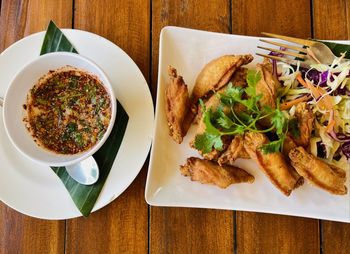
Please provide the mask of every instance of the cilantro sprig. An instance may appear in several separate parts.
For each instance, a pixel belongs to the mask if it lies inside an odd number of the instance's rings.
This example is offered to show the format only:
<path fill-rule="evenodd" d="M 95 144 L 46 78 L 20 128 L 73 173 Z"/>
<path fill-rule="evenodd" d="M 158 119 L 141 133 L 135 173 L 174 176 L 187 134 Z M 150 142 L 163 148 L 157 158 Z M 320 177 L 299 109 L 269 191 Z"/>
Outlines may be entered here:
<path fill-rule="evenodd" d="M 263 95 L 257 95 L 256 86 L 261 78 L 261 73 L 255 70 L 248 70 L 247 77 L 247 88 L 235 87 L 230 82 L 224 93 L 216 94 L 220 99 L 220 106 L 213 112 L 211 108 L 207 109 L 202 101 L 200 101 L 203 114 L 203 122 L 205 125 L 205 132 L 196 136 L 194 146 L 205 154 L 211 152 L 213 148 L 220 151 L 223 149 L 223 144 L 222 137 L 226 135 L 235 135 L 242 134 L 247 131 L 264 133 L 274 131 L 278 139 L 262 146 L 261 148 L 264 153 L 271 153 L 281 151 L 288 128 L 288 119 L 280 109 L 272 109 L 268 107 L 261 108 L 258 103 Z M 265 118 L 270 119 L 270 126 L 263 129 L 259 126 L 258 122 Z M 245 110 L 236 110 L 243 107 Z"/>

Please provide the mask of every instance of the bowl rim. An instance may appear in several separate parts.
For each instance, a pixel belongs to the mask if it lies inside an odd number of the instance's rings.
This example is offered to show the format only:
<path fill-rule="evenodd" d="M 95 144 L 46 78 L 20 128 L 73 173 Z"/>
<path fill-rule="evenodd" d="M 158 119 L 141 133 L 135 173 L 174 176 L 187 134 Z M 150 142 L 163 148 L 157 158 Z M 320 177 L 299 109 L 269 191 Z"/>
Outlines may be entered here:
<path fill-rule="evenodd" d="M 7 136 L 16 149 L 24 156 L 40 164 L 57 167 L 73 165 L 82 161 L 97 152 L 108 138 L 114 126 L 117 110 L 116 98 L 110 80 L 104 71 L 95 62 L 88 58 L 79 54 L 70 52 L 52 52 L 39 56 L 25 65 L 17 72 L 9 83 L 3 101 L 3 118 L 5 130 Z M 50 59 L 58 56 L 62 56 L 76 58 L 80 61 L 83 61 L 98 71 L 98 74 L 84 69 L 82 68 L 67 64 L 61 66 L 55 69 L 56 70 L 65 66 L 70 66 L 86 72 L 97 77 L 100 80 L 110 96 L 111 104 L 111 116 L 108 127 L 102 138 L 93 146 L 79 155 L 79 153 L 75 154 L 66 155 L 53 152 L 48 149 L 39 147 L 44 151 L 49 152 L 52 156 L 56 156 L 62 158 L 66 157 L 68 159 L 60 162 L 55 162 L 43 161 L 28 154 L 21 147 L 21 145 L 16 142 L 12 135 L 12 131 L 9 131 L 8 125 L 11 120 L 8 118 L 6 113 L 8 108 L 7 103 L 10 99 L 8 95 L 10 90 L 13 89 L 14 85 L 21 74 L 29 69 L 34 65 L 41 61 L 45 61 L 45 59 Z M 77 156 L 74 158 L 69 159 L 69 156 Z M 48 69 L 45 75 L 50 71 L 50 67 Z M 38 80 L 43 76 L 41 76 L 36 79 Z M 36 144 L 34 140 L 32 144 Z M 31 136 L 31 135 L 28 131 L 28 135 Z"/>

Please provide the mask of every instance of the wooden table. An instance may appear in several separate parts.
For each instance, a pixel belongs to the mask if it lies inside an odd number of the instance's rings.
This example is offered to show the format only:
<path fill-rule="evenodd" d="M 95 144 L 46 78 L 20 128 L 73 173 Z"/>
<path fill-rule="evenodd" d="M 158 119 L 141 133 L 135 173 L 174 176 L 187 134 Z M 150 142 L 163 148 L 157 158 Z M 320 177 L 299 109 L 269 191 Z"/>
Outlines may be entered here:
<path fill-rule="evenodd" d="M 145 203 L 144 192 L 148 164 L 147 160 L 138 177 L 122 195 L 108 206 L 86 218 L 81 218 L 64 221 L 48 221 L 31 218 L 20 214 L 1 203 L 0 208 L 0 253 L 203 253 L 350 253 L 350 224 L 340 223 L 293 217 L 245 212 L 194 209 L 150 207 Z M 350 39 L 350 2 L 346 0 L 298 0 L 290 1 L 264 0 L 225 0 L 207 1 L 185 0 L 154 1 L 138 0 L 127 1 L 105 0 L 2 0 L 0 22 L 0 51 L 25 36 L 45 29 L 51 18 L 61 27 L 87 30 L 105 37 L 119 45 L 132 57 L 142 71 L 149 84 L 154 99 L 157 91 L 157 73 L 159 38 L 161 28 L 167 25 L 174 25 L 225 33 L 257 35 L 262 31 L 266 31 L 300 37 L 313 37 L 323 39 Z"/>

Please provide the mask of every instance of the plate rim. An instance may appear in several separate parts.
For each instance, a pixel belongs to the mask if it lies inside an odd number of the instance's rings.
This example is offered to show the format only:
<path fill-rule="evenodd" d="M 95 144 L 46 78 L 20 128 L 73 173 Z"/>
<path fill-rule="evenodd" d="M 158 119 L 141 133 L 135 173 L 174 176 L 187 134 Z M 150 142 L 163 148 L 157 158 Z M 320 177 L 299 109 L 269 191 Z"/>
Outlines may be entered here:
<path fill-rule="evenodd" d="M 325 219 L 343 222 L 350 222 L 350 213 L 346 218 L 338 216 L 338 217 L 322 215 L 314 215 L 305 213 L 301 214 L 295 214 L 292 212 L 285 212 L 273 211 L 273 209 L 265 209 L 255 210 L 244 208 L 243 209 L 235 208 L 221 207 L 209 205 L 201 205 L 197 203 L 189 206 L 187 201 L 183 201 L 183 203 L 166 202 L 159 200 L 158 202 L 155 194 L 156 194 L 161 186 L 152 187 L 155 191 L 150 191 L 151 179 L 152 175 L 155 174 L 153 168 L 153 163 L 156 159 L 154 154 L 154 150 L 157 145 L 156 139 L 154 134 L 154 139 L 150 154 L 150 161 L 148 169 L 147 179 L 145 191 L 145 198 L 147 203 L 152 206 L 167 207 L 179 207 L 200 208 L 209 209 L 230 210 L 247 211 L 264 213 L 277 214 L 309 218 L 314 218 Z M 262 38 L 258 36 L 251 36 L 231 34 L 221 33 L 195 29 L 175 26 L 164 26 L 160 34 L 159 51 L 158 72 L 156 104 L 157 104 L 159 100 L 160 92 L 159 86 L 161 81 L 161 67 L 163 59 L 161 53 L 163 49 L 163 39 L 164 33 L 174 31 L 176 32 L 183 31 L 195 33 L 199 33 L 218 36 L 225 37 L 248 38 L 256 39 Z M 155 125 L 154 132 L 156 133 L 157 128 L 157 124 L 159 116 L 159 111 L 157 106 L 155 114 Z M 350 40 L 326 40 L 330 41 L 342 43 L 350 43 Z M 158 181 L 156 180 L 152 179 L 154 185 Z"/>
<path fill-rule="evenodd" d="M 78 29 L 62 28 L 63 33 L 76 33 L 78 37 L 83 34 L 94 39 L 94 40 L 99 39 L 112 46 L 115 50 L 124 55 L 136 69 L 139 75 L 142 79 L 142 86 L 146 86 L 144 93 L 151 109 L 146 114 L 153 117 L 149 119 L 149 132 L 153 134 L 154 126 L 154 112 L 155 107 L 150 90 L 150 88 L 142 72 L 132 58 L 121 48 L 113 42 L 102 36 L 88 31 Z M 113 197 L 96 207 L 97 201 L 91 213 L 95 212 L 108 205 L 121 195 L 134 181 L 139 174 L 148 157 L 154 136 L 149 136 L 144 142 L 143 148 L 147 151 L 142 158 L 137 161 L 139 161 L 137 168 L 129 181 L 122 184 L 123 187 L 119 189 L 119 191 L 112 193 Z M 22 214 L 35 218 L 47 220 L 63 220 L 81 217 L 82 215 L 77 208 L 75 215 L 67 216 L 63 215 L 57 216 L 39 216 L 17 207 L 14 202 L 11 202 L 1 196 L 0 201 L 4 203 L 7 206 Z M 25 44 L 39 36 L 44 36 L 45 30 L 44 30 L 26 36 L 18 40 L 10 45 L 0 53 L 0 59 L 14 48 L 23 43 Z M 83 55 L 86 57 L 95 62 L 94 58 L 89 55 Z M 107 179 L 100 194 L 102 194 L 107 182 L 108 178 Z M 131 118 L 129 120 L 125 133 L 128 131 L 129 125 Z M 6 93 L 8 85 L 4 85 Z M 65 194 L 70 198 L 68 192 Z M 67 191 L 63 185 L 62 185 L 65 191 Z M 68 39 L 69 35 L 65 34 Z M 106 71 L 100 67 L 104 72 Z M 107 75 L 110 79 L 108 72 Z M 58 181 L 62 181 L 59 178 Z M 113 165 L 111 170 L 113 170 Z"/>

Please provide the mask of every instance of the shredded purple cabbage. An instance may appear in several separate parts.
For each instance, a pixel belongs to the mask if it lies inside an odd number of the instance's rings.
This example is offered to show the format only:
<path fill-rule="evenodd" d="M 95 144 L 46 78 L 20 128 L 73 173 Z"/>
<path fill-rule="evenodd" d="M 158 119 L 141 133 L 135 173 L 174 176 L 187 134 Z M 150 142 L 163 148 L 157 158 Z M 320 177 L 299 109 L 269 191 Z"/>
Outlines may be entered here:
<path fill-rule="evenodd" d="M 342 152 L 346 157 L 348 160 L 350 157 L 350 141 L 348 142 L 346 142 L 341 145 Z"/>
<path fill-rule="evenodd" d="M 340 88 L 342 87 L 338 87 L 334 92 L 335 97 L 337 95 L 345 95 L 350 96 L 350 90 L 346 87 Z"/>
<path fill-rule="evenodd" d="M 332 138 L 338 142 L 342 143 L 346 142 L 350 142 L 350 135 L 346 135 L 342 133 L 336 133 L 335 131 L 331 131 L 329 134 Z"/>
<path fill-rule="evenodd" d="M 320 72 L 315 69 L 310 70 L 310 71 L 306 68 L 300 67 L 299 69 L 304 80 L 306 78 L 313 81 L 315 83 L 313 84 L 318 84 L 322 87 L 325 87 L 326 85 L 328 73 L 328 71 L 322 72 Z M 343 88 L 338 87 L 333 93 L 334 96 L 339 95 L 345 95 L 350 96 L 350 91 L 347 87 L 343 87 Z M 332 76 L 330 77 L 330 81 L 332 81 L 334 80 Z M 339 73 L 334 73 L 334 75 L 339 75 Z M 350 73 L 346 76 L 349 77 L 350 77 Z M 292 66 L 295 68 L 296 68 L 296 66 Z M 306 74 L 307 72 L 307 76 Z"/>
<path fill-rule="evenodd" d="M 271 59 L 272 63 L 273 73 L 272 73 L 274 77 L 278 78 L 279 76 L 279 75 L 277 71 L 277 61 L 273 59 Z M 285 55 L 282 53 L 276 52 L 272 52 L 272 51 L 268 54 L 272 56 L 282 57 Z M 280 47 L 281 52 L 282 51 L 286 51 L 288 49 L 284 47 Z"/>
<path fill-rule="evenodd" d="M 268 54 L 274 56 L 282 57 L 285 55 L 282 53 L 276 52 L 272 52 L 272 51 Z M 281 52 L 282 51 L 286 51 L 287 49 L 284 47 L 280 47 Z"/>
<path fill-rule="evenodd" d="M 315 85 L 316 84 L 320 84 L 318 85 L 323 86 L 326 84 L 327 80 L 328 71 L 322 72 L 322 73 L 320 72 L 315 69 L 310 70 L 306 68 L 300 67 L 299 69 L 304 80 L 306 78 L 313 81 Z M 331 78 L 332 80 L 332 77 Z"/>
<path fill-rule="evenodd" d="M 324 158 L 326 158 L 326 148 L 324 144 L 320 141 L 316 143 L 317 147 L 317 157 Z"/>

